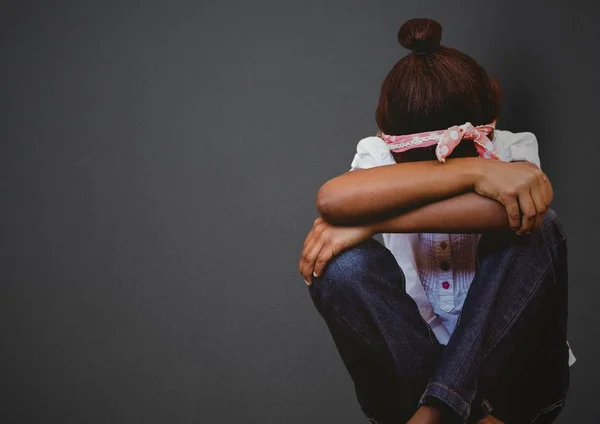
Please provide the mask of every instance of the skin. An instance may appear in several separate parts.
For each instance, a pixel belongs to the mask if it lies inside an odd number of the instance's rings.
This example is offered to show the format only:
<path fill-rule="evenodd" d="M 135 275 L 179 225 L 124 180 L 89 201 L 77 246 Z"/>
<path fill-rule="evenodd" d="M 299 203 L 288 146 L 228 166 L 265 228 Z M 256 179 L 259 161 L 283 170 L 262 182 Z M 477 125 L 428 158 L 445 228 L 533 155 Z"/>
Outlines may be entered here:
<path fill-rule="evenodd" d="M 340 252 L 380 233 L 407 233 L 428 232 L 451 233 L 480 233 L 513 229 L 519 234 L 527 233 L 539 227 L 553 197 L 552 187 L 546 175 L 534 165 L 527 162 L 510 163 L 474 158 L 459 158 L 449 160 L 444 164 L 432 161 L 396 164 L 345 173 L 325 183 L 320 189 L 317 196 L 317 207 L 321 216 L 316 219 L 304 242 L 298 270 L 308 285 L 311 281 L 311 275 L 320 275 L 331 258 Z"/>
<path fill-rule="evenodd" d="M 512 230 L 523 235 L 539 227 L 553 198 L 552 186 L 546 175 L 536 166 L 527 162 L 509 163 L 471 157 L 448 159 L 444 164 L 434 161 L 402 163 L 348 172 L 325 183 L 317 193 L 317 208 L 320 214 L 304 241 L 298 269 L 307 284 L 311 285 L 311 275 L 320 276 L 330 259 L 344 250 L 354 246 L 378 233 L 412 233 L 427 232 L 450 233 L 479 233 Z M 441 412 L 434 407 L 421 406 L 408 424 L 442 423 Z M 482 420 L 477 424 L 503 424 L 491 415 Z"/>
<path fill-rule="evenodd" d="M 524 233 L 533 230 L 536 216 L 545 212 L 552 199 L 551 185 L 543 172 L 533 164 L 526 162 L 517 162 L 509 163 L 477 158 L 458 158 L 448 160 L 445 164 L 435 161 L 404 163 L 345 173 L 325 183 L 317 193 L 317 205 L 320 215 L 327 221 L 335 225 L 358 225 L 379 220 L 386 214 L 398 215 L 416 207 L 470 192 L 474 192 L 504 204 L 511 228 Z"/>
<path fill-rule="evenodd" d="M 440 424 L 443 422 L 442 418 L 442 414 L 440 410 L 434 407 L 428 406 L 422 406 L 417 410 L 415 414 L 406 424 Z"/>

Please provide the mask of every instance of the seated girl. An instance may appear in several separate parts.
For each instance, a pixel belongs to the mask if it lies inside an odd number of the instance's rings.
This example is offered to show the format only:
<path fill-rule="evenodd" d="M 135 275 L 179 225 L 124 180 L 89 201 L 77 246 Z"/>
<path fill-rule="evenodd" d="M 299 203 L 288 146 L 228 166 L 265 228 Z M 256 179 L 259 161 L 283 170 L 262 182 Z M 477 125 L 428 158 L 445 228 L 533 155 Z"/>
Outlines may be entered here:
<path fill-rule="evenodd" d="M 536 137 L 530 133 L 514 133 L 494 129 L 500 110 L 500 88 L 474 59 L 454 49 L 441 46 L 441 25 L 429 19 L 412 19 L 399 28 L 399 42 L 412 52 L 395 64 L 383 83 L 377 111 L 378 136 L 360 140 L 350 171 L 325 183 L 318 192 L 317 203 L 320 214 L 304 243 L 300 267 L 317 310 L 325 320 L 342 359 L 354 383 L 357 397 L 364 414 L 374 423 L 551 423 L 563 408 L 569 384 L 569 366 L 574 360 L 566 342 L 567 316 L 567 247 L 564 233 L 556 214 L 548 208 L 553 198 L 551 183 L 540 168 Z M 385 247 L 371 237 L 381 232 Z"/>

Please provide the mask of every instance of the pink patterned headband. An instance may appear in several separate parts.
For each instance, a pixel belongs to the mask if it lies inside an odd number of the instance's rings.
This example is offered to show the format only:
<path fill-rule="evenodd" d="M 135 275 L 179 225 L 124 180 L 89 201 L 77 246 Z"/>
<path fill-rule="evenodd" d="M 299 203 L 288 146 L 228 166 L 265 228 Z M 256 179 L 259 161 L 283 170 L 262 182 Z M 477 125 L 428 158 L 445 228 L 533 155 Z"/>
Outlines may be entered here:
<path fill-rule="evenodd" d="M 402 152 L 416 148 L 428 147 L 437 144 L 436 151 L 436 156 L 440 162 L 445 162 L 445 160 L 452 152 L 462 139 L 468 139 L 473 141 L 480 157 L 499 160 L 500 158 L 494 148 L 493 144 L 487 136 L 495 127 L 495 123 L 488 125 L 484 125 L 475 127 L 468 122 L 459 126 L 453 126 L 445 130 L 442 130 L 405 135 L 388 135 L 381 133 L 381 137 L 388 145 L 389 149 L 393 152 Z"/>

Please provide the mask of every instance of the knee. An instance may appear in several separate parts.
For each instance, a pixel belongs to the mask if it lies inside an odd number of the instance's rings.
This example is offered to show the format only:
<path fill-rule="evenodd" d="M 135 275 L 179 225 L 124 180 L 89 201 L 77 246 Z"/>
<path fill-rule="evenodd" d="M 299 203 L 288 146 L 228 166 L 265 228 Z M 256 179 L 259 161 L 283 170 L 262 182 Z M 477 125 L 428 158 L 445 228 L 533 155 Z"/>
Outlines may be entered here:
<path fill-rule="evenodd" d="M 553 249 L 561 243 L 566 240 L 566 236 L 563 227 L 560 221 L 558 216 L 554 210 L 549 209 L 543 219 L 542 224 L 538 231 L 546 244 L 550 246 Z"/>
<path fill-rule="evenodd" d="M 484 234 L 479 243 L 479 252 L 481 256 L 491 252 L 500 252 L 507 249 L 532 250 L 543 252 L 552 251 L 566 239 L 562 225 L 555 211 L 550 208 L 545 215 L 539 228 L 526 235 L 516 235 L 513 231 L 509 231 L 498 233 L 488 233 Z"/>
<path fill-rule="evenodd" d="M 374 239 L 369 239 L 349 249 L 342 251 L 331 259 L 328 263 L 323 273 L 323 278 L 329 280 L 343 280 L 369 269 L 375 263 L 380 261 L 382 256 L 383 251 L 387 251 L 387 249 Z"/>
<path fill-rule="evenodd" d="M 398 264 L 390 251 L 374 239 L 369 239 L 334 256 L 328 263 L 322 274 L 318 277 L 312 277 L 311 294 L 315 297 L 325 297 L 330 299 L 342 296 L 347 297 L 353 293 L 364 290 L 368 280 L 382 273 L 394 272 L 394 268 L 399 269 Z"/>
<path fill-rule="evenodd" d="M 548 210 L 539 228 L 526 235 L 517 235 L 513 232 L 493 233 L 487 233 L 481 238 L 478 250 L 478 257 L 487 263 L 491 268 L 500 267 L 508 271 L 528 276 L 528 278 L 516 278 L 520 281 L 530 280 L 537 273 L 546 275 L 549 270 L 554 269 L 554 272 L 561 275 L 566 272 L 567 262 L 567 250 L 565 233 L 555 210 Z"/>
<path fill-rule="evenodd" d="M 567 257 L 567 251 L 566 236 L 562 225 L 558 216 L 554 210 L 549 209 L 544 217 L 540 227 L 528 235 L 522 236 L 517 236 L 516 253 L 522 260 L 519 262 L 522 267 L 526 267 L 530 272 L 538 271 L 544 274 L 550 270 L 552 275 L 556 278 L 547 278 L 541 279 L 542 284 L 549 284 L 558 281 L 566 283 Z"/>
<path fill-rule="evenodd" d="M 568 252 L 566 236 L 562 225 L 557 215 L 553 210 L 549 210 L 545 217 L 540 231 L 544 240 L 544 244 L 549 252 L 554 272 L 556 277 L 556 281 L 566 286 L 568 279 Z"/>
<path fill-rule="evenodd" d="M 562 225 L 558 216 L 554 210 L 549 209 L 543 219 L 542 226 L 524 238 L 523 241 L 527 249 L 538 251 L 542 257 L 542 261 L 547 264 L 550 259 L 556 266 L 566 262 L 566 236 Z"/>
<path fill-rule="evenodd" d="M 540 227 L 528 235 L 524 236 L 518 236 L 520 241 L 520 245 L 525 255 L 531 259 L 533 266 L 533 261 L 539 262 L 541 266 L 546 267 L 549 263 L 553 264 L 555 268 L 561 268 L 566 266 L 566 236 L 562 225 L 558 216 L 554 210 L 549 209 L 544 217 Z"/>

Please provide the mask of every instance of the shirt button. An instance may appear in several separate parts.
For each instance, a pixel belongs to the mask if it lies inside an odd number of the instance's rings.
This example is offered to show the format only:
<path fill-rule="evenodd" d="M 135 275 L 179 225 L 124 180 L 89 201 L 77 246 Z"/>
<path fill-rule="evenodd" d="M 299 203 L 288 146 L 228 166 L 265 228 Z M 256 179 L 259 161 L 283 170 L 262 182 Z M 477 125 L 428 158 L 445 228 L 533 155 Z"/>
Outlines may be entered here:
<path fill-rule="evenodd" d="M 448 271 L 450 268 L 450 266 L 448 262 L 442 262 L 441 265 L 441 269 L 444 271 Z"/>
<path fill-rule="evenodd" d="M 450 285 L 448 281 L 444 281 L 442 284 L 442 287 L 445 289 L 449 289 Z"/>
<path fill-rule="evenodd" d="M 440 244 L 440 246 L 442 249 L 446 249 L 448 245 L 446 241 L 442 241 Z"/>

